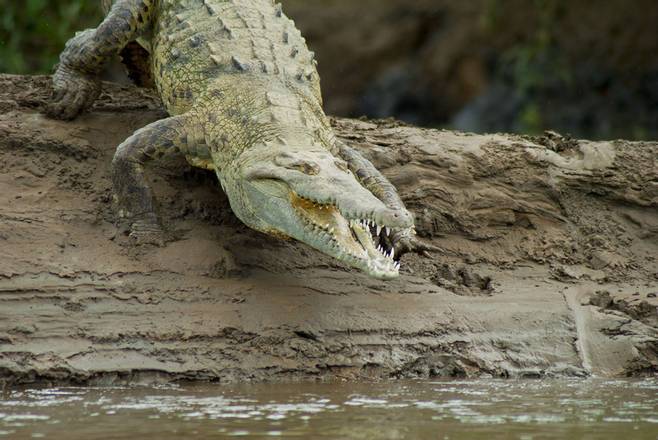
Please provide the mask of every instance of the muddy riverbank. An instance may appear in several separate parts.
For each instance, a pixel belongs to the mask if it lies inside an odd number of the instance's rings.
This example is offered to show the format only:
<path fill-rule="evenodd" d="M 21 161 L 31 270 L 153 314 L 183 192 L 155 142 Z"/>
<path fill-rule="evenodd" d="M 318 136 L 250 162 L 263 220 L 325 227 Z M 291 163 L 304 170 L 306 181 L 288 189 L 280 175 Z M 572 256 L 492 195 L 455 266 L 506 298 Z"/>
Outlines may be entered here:
<path fill-rule="evenodd" d="M 408 378 L 442 376 L 619 376 L 656 374 L 658 360 L 658 143 L 576 141 L 551 133 L 537 139 L 506 135 L 473 135 L 408 127 L 392 121 L 334 120 L 337 134 L 364 152 L 396 184 L 410 209 L 416 214 L 419 234 L 444 250 L 432 257 L 404 256 L 400 280 L 385 282 L 370 279 L 303 245 L 263 236 L 240 225 L 212 174 L 191 169 L 179 158 L 167 158 L 149 169 L 171 240 L 163 247 L 133 247 L 115 216 L 109 173 L 111 157 L 117 145 L 133 131 L 164 115 L 158 102 L 144 90 L 110 85 L 92 112 L 73 122 L 50 121 L 39 113 L 50 92 L 48 77 L 0 76 L 0 382 L 129 383 L 191 379 L 233 381 Z"/>

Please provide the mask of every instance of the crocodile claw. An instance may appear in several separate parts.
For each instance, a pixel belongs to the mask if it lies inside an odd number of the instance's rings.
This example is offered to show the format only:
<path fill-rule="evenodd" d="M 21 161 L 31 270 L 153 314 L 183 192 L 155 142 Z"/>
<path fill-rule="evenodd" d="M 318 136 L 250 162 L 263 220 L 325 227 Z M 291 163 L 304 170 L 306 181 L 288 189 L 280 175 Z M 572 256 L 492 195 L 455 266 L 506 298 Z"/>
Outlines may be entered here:
<path fill-rule="evenodd" d="M 407 253 L 415 253 L 431 258 L 432 256 L 429 252 L 440 252 L 441 249 L 433 245 L 426 243 L 418 238 L 417 237 L 412 229 L 407 229 L 395 233 L 392 239 L 395 251 L 395 255 L 401 256 Z"/>
<path fill-rule="evenodd" d="M 135 245 L 153 245 L 161 247 L 166 243 L 164 231 L 156 221 L 149 219 L 147 220 L 139 220 L 133 223 L 131 229 L 129 236 Z"/>
<path fill-rule="evenodd" d="M 95 77 L 80 73 L 76 71 L 60 65 L 53 77 L 54 94 L 53 95 L 53 102 L 48 105 L 45 113 L 53 119 L 69 120 L 73 119 L 86 109 L 90 107 L 99 95 L 101 90 L 101 84 Z"/>

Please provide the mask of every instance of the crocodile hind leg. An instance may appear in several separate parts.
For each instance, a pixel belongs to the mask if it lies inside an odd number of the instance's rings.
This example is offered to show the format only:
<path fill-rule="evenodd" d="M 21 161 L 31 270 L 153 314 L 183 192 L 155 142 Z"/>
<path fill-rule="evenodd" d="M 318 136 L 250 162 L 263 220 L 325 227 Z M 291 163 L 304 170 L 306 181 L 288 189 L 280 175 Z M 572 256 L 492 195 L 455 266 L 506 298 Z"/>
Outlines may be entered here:
<path fill-rule="evenodd" d="M 149 161 L 161 158 L 166 155 L 180 153 L 185 154 L 190 152 L 188 146 L 190 137 L 188 127 L 188 119 L 184 114 L 157 121 L 137 131 L 117 148 L 112 164 L 112 177 L 115 193 L 123 215 L 128 218 L 131 223 L 131 231 L 130 235 L 138 244 L 164 244 L 164 238 L 163 231 L 156 213 L 155 202 L 152 191 L 147 182 L 144 173 L 144 165 Z M 203 146 L 200 142 L 194 149 L 196 155 Z"/>
<path fill-rule="evenodd" d="M 54 94 L 53 101 L 46 109 L 47 114 L 54 118 L 67 120 L 75 118 L 78 114 L 93 104 L 101 90 L 99 75 L 104 64 L 115 55 L 128 43 L 144 32 L 150 25 L 155 0 L 116 0 L 102 23 L 95 29 L 89 29 L 81 32 L 67 42 L 66 46 L 60 57 L 60 62 L 53 77 Z"/>
<path fill-rule="evenodd" d="M 342 142 L 338 142 L 338 149 L 339 156 L 347 162 L 349 168 L 366 189 L 367 189 L 385 204 L 388 208 L 407 211 L 395 188 L 374 166 L 372 163 L 355 150 Z M 390 237 L 381 237 L 388 242 L 394 249 L 395 255 L 401 256 L 406 253 L 414 252 L 429 256 L 429 252 L 435 252 L 441 250 L 434 246 L 424 242 L 417 238 L 415 230 L 413 228 L 394 230 Z"/>

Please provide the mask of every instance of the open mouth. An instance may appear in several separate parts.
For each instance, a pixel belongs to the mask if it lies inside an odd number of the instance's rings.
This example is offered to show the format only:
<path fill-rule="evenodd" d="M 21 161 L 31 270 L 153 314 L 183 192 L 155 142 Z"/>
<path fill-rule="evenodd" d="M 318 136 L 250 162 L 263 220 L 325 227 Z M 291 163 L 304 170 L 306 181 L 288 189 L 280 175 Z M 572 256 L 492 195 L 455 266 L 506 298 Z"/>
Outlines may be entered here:
<path fill-rule="evenodd" d="M 372 218 L 346 218 L 334 204 L 317 202 L 292 193 L 291 198 L 291 203 L 305 224 L 307 230 L 312 236 L 311 242 L 320 250 L 328 253 L 342 261 L 359 268 L 376 277 L 386 279 L 399 276 L 400 262 L 395 260 L 394 250 L 390 237 L 393 229 L 386 225 L 380 225 Z"/>

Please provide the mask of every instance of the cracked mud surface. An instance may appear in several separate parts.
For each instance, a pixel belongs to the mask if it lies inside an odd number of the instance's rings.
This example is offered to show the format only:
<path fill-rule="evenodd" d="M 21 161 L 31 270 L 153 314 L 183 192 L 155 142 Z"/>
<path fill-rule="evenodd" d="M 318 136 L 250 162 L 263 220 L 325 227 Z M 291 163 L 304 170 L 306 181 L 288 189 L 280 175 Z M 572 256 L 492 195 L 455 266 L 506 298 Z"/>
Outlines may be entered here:
<path fill-rule="evenodd" d="M 521 136 L 495 135 L 480 136 L 408 127 L 392 121 L 334 120 L 338 135 L 365 153 L 397 186 L 408 207 L 416 214 L 419 234 L 444 251 L 429 258 L 405 255 L 401 279 L 390 282 L 374 281 L 301 244 L 267 237 L 248 229 L 235 218 L 212 174 L 192 169 L 175 157 L 148 168 L 171 241 L 161 248 L 132 246 L 115 214 L 109 175 L 111 158 L 117 145 L 135 130 L 163 116 L 159 103 L 144 90 L 110 85 L 92 112 L 73 122 L 52 121 L 38 114 L 50 92 L 48 77 L 0 76 L 0 382 L 129 383 L 177 380 L 264 380 L 363 379 L 441 376 L 547 376 L 656 374 L 658 367 L 658 143 L 555 141 L 566 148 L 551 148 Z"/>

